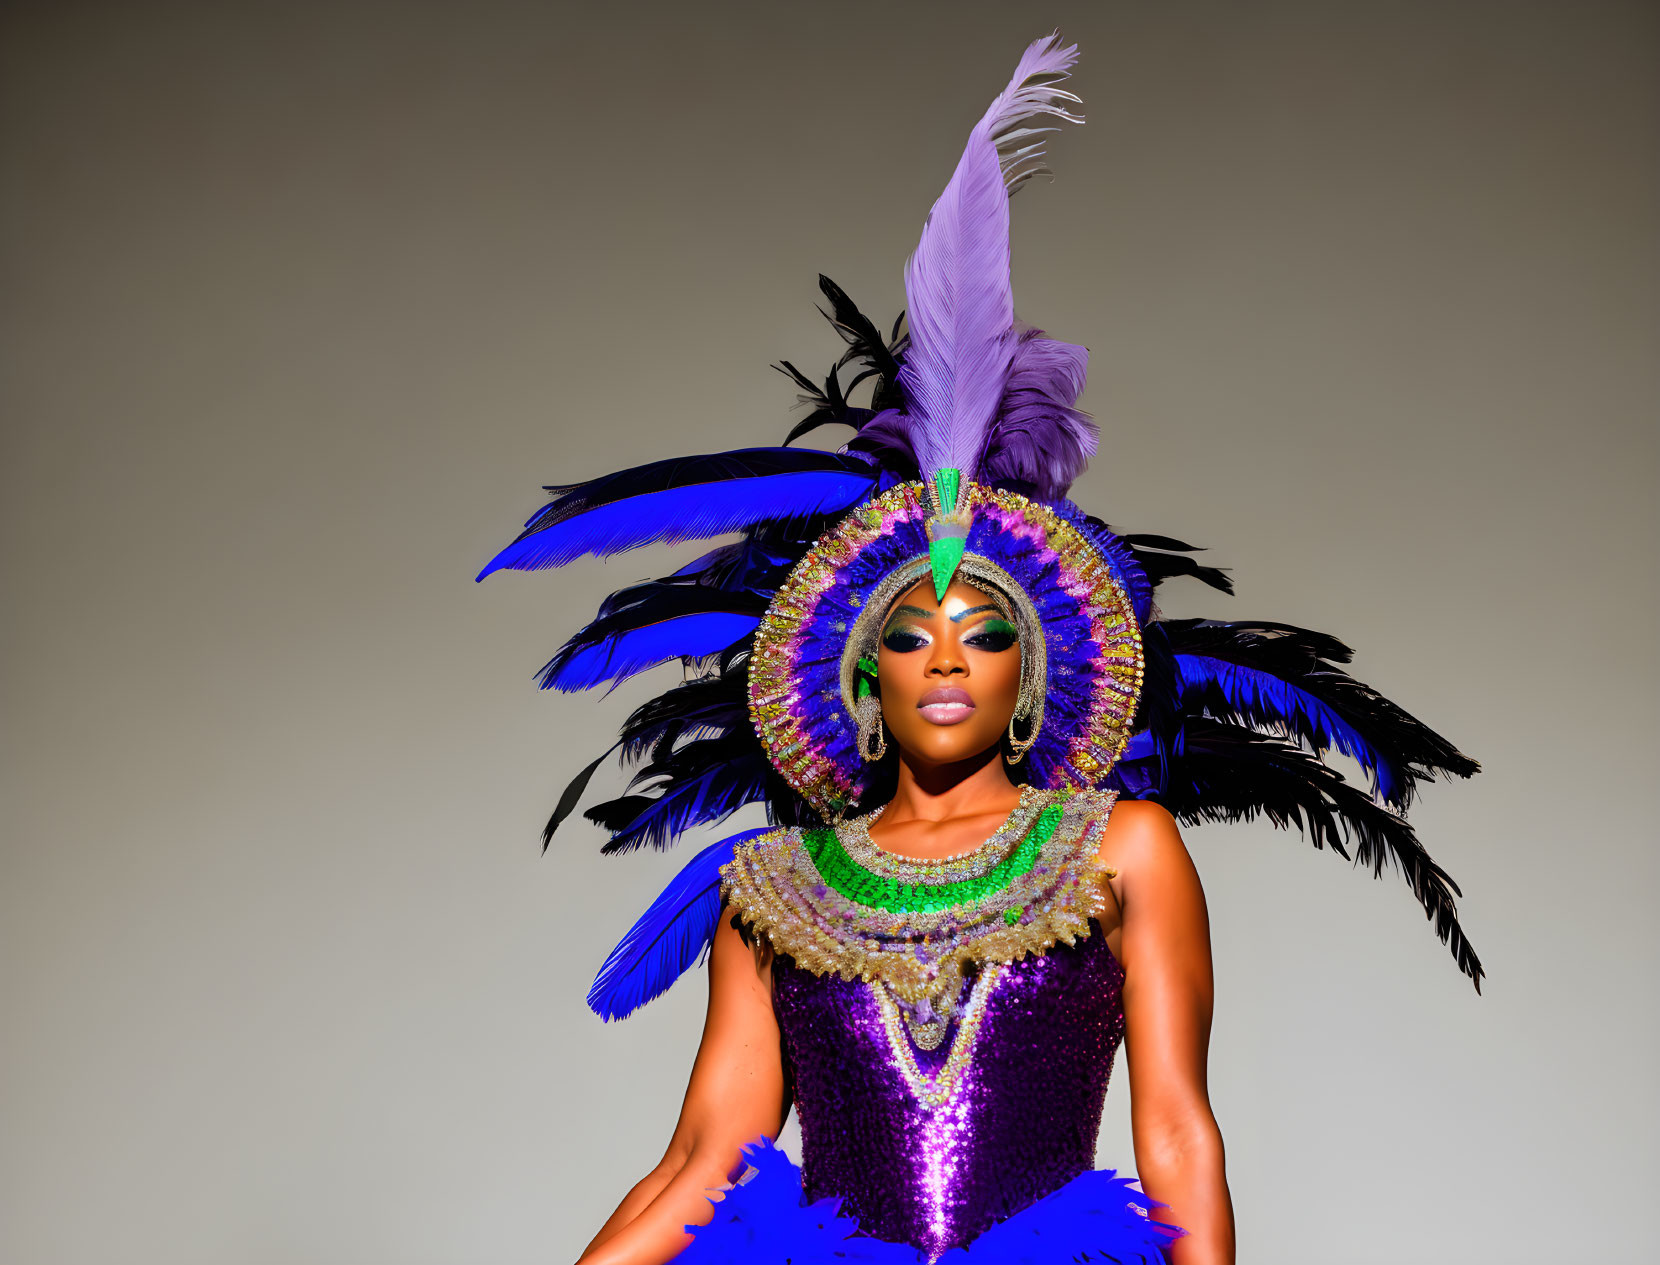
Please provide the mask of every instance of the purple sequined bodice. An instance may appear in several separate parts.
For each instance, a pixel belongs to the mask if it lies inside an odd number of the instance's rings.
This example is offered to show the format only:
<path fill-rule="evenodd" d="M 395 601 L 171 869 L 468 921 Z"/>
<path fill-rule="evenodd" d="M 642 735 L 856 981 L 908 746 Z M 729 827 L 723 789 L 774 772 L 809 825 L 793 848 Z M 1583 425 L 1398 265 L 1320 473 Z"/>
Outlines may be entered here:
<path fill-rule="evenodd" d="M 865 1234 L 913 1244 L 935 1255 L 961 1245 L 1092 1167 L 1110 1067 L 1123 1034 L 1122 970 L 1097 925 L 1090 935 L 1003 966 L 984 968 L 964 986 L 965 1007 L 935 1050 L 919 1050 L 871 983 L 811 973 L 784 957 L 775 961 L 773 998 L 801 1125 L 803 1187 L 810 1200 L 838 1194 Z"/>

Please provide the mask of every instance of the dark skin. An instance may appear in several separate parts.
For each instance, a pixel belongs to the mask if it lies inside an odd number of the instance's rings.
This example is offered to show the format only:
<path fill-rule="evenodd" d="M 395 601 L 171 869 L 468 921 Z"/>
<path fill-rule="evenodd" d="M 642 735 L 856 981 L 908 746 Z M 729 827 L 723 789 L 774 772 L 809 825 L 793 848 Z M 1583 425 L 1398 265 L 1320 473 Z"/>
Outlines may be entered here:
<path fill-rule="evenodd" d="M 1200 882 L 1171 815 L 1153 802 L 1125 800 L 1115 805 L 1102 836 L 1098 857 L 1118 872 L 1107 884 L 1112 910 L 1100 924 L 1125 971 L 1124 1004 L 1136 1170 L 1146 1193 L 1168 1206 L 1158 1216 L 1189 1231 L 1171 1250 L 1173 1265 L 1233 1265 L 1234 1234 L 1221 1137 L 1208 1101 L 1206 1066 L 1213 993 L 1208 921 Z M 900 749 L 899 787 L 869 834 L 878 847 L 908 857 L 935 858 L 971 850 L 1001 826 L 1020 799 L 1007 775 L 1001 740 L 1015 711 L 1020 675 L 1018 634 L 1001 596 L 955 581 L 939 602 L 927 580 L 898 597 L 883 628 L 877 676 L 888 740 Z M 704 1033 L 675 1131 L 661 1161 L 625 1198 L 580 1258 L 584 1265 L 663 1265 L 692 1240 L 680 1227 L 710 1222 L 710 1198 L 744 1169 L 739 1147 L 762 1134 L 776 1139 L 788 1112 L 771 991 L 771 951 L 762 943 L 747 947 L 731 924 L 733 909 L 723 910 L 711 953 L 709 1002 Z"/>

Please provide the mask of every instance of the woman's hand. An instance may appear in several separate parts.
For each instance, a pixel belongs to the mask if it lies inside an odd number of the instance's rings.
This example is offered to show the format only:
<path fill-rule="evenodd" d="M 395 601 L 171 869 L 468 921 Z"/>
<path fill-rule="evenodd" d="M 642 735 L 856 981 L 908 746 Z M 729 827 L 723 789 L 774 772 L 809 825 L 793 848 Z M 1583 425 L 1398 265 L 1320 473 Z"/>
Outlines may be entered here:
<path fill-rule="evenodd" d="M 1233 1265 L 1234 1225 L 1224 1166 L 1223 1142 L 1209 1103 L 1206 1070 L 1213 999 L 1213 982 L 1207 913 L 1200 881 L 1170 813 L 1154 802 L 1124 800 L 1115 805 L 1103 834 L 1100 858 L 1120 872 L 1112 884 L 1122 910 L 1119 957 L 1125 971 L 1124 999 L 1133 1135 L 1138 1177 L 1149 1196 L 1168 1206 L 1155 1216 L 1189 1231 L 1170 1248 L 1173 1265 Z"/>
<path fill-rule="evenodd" d="M 770 953 L 747 946 L 731 924 L 732 909 L 723 909 L 711 949 L 709 1002 L 705 1027 L 678 1123 L 662 1160 L 624 1199 L 580 1257 L 581 1265 L 663 1265 L 692 1241 L 683 1226 L 707 1224 L 712 1218 L 711 1194 L 745 1170 L 740 1148 L 762 1136 L 776 1139 L 787 1113 L 779 1035 L 770 998 Z"/>

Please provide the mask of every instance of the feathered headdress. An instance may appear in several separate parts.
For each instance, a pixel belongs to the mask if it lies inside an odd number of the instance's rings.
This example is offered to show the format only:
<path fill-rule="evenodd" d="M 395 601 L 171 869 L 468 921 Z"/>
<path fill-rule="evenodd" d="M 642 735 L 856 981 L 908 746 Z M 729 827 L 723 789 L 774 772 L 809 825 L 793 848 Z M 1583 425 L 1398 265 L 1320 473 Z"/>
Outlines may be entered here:
<path fill-rule="evenodd" d="M 581 690 L 679 661 L 685 678 L 634 711 L 616 743 L 570 782 L 546 827 L 543 849 L 612 754 L 636 770 L 628 791 L 585 812 L 610 833 L 604 852 L 671 846 L 683 833 L 760 802 L 773 822 L 803 824 L 840 813 L 879 786 L 884 770 L 861 759 L 853 714 L 860 648 L 896 591 L 929 576 L 941 595 L 956 572 L 1012 597 L 1024 618 L 1022 671 L 1033 675 L 1036 717 L 1023 776 L 1044 785 L 1098 785 L 1162 803 L 1182 824 L 1267 817 L 1378 873 L 1396 864 L 1461 969 L 1479 987 L 1483 969 L 1456 920 L 1454 882 L 1426 853 L 1404 815 L 1419 785 L 1441 774 L 1469 777 L 1479 766 L 1410 714 L 1342 670 L 1352 651 L 1334 637 L 1285 624 L 1162 619 L 1152 601 L 1159 584 L 1184 575 L 1231 594 L 1223 571 L 1194 561 L 1194 546 L 1160 535 L 1121 535 L 1065 498 L 1096 446 L 1095 424 L 1075 407 L 1085 379 L 1087 352 L 1015 321 L 1009 282 L 1008 196 L 1042 167 L 1044 118 L 1082 122 L 1065 108 L 1079 98 L 1059 88 L 1077 56 L 1054 35 L 1034 42 L 974 130 L 905 270 L 908 311 L 886 337 L 831 280 L 819 278 L 827 318 L 846 346 L 822 385 L 782 361 L 812 411 L 776 446 L 662 461 L 562 487 L 482 572 L 541 569 L 650 544 L 734 536 L 670 575 L 615 592 L 537 675 L 542 688 Z M 743 834 L 703 848 L 605 959 L 588 1001 L 603 1018 L 621 1017 L 662 992 L 708 949 L 719 913 L 719 869 Z M 834 454 L 788 446 L 822 425 L 850 426 L 855 436 Z M 1323 759 L 1333 749 L 1357 761 L 1372 785 L 1355 786 Z M 869 382 L 869 407 L 853 406 L 849 394 Z"/>

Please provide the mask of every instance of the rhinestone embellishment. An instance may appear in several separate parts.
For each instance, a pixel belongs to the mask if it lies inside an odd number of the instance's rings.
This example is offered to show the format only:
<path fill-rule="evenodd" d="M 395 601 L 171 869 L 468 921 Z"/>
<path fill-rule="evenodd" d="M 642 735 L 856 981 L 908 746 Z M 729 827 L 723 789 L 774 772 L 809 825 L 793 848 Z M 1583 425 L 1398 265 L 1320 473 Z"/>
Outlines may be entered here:
<path fill-rule="evenodd" d="M 906 870 L 904 879 L 859 868 L 836 835 L 786 827 L 740 844 L 722 871 L 722 899 L 773 946 L 808 971 L 877 984 L 920 1050 L 937 1049 L 958 1013 L 966 967 L 1005 963 L 1090 934 L 1090 920 L 1103 914 L 1109 901 L 1104 880 L 1115 873 L 1097 860 L 1100 836 L 1117 796 L 1115 791 L 1030 792 L 1004 829 L 1035 819 L 1011 848 L 1003 842 L 936 866 L 936 881 L 930 884 Z M 952 878 L 956 864 L 975 868 L 976 877 Z M 885 865 L 902 867 L 910 863 L 887 854 Z"/>

